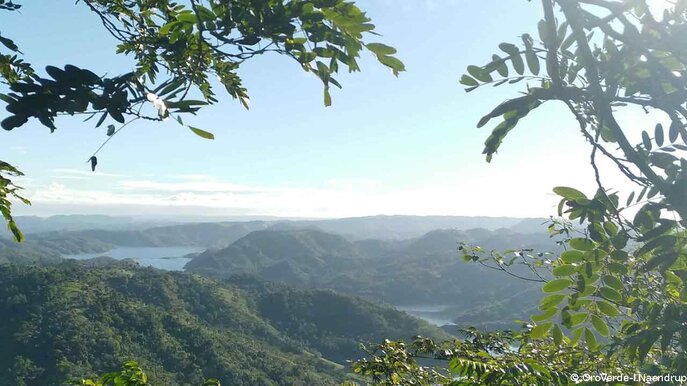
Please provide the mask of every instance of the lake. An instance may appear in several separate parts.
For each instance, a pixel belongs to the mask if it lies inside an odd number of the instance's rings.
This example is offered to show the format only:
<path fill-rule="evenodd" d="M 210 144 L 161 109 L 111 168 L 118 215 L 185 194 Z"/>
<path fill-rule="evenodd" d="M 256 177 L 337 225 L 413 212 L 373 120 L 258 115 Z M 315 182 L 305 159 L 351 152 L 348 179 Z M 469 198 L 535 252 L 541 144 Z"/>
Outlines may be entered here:
<path fill-rule="evenodd" d="M 449 310 L 452 306 L 451 305 L 435 304 L 422 304 L 420 305 L 396 305 L 395 307 L 399 310 L 424 320 L 430 323 L 440 327 L 444 325 L 455 325 Z"/>
<path fill-rule="evenodd" d="M 183 257 L 189 254 L 203 252 L 204 248 L 184 246 L 179 246 L 175 247 L 118 247 L 105 252 L 95 253 L 87 253 L 68 255 L 62 257 L 72 259 L 83 260 L 103 256 L 108 256 L 118 260 L 131 258 L 138 262 L 141 266 L 147 266 L 167 270 L 183 270 L 184 265 L 191 259 Z"/>

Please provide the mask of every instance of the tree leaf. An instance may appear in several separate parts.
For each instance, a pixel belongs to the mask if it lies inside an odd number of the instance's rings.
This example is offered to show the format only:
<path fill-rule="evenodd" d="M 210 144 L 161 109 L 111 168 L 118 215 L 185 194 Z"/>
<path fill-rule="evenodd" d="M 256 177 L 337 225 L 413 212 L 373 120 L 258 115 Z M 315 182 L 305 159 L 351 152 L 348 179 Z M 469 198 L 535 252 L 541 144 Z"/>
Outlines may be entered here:
<path fill-rule="evenodd" d="M 552 307 L 548 309 L 542 314 L 532 316 L 531 319 L 536 322 L 539 322 L 544 321 L 552 317 L 557 312 L 557 308 L 553 307 Z"/>
<path fill-rule="evenodd" d="M 540 339 L 546 336 L 549 331 L 552 327 L 553 326 L 553 322 L 547 322 L 536 326 L 532 328 L 530 335 L 531 339 Z"/>
<path fill-rule="evenodd" d="M 655 134 L 654 139 L 657 145 L 660 147 L 663 145 L 664 141 L 664 134 L 663 127 L 660 123 L 656 125 L 655 130 Z"/>
<path fill-rule="evenodd" d="M 474 86 L 478 86 L 479 84 L 475 79 L 467 75 L 463 75 L 460 80 L 460 83 L 466 86 L 470 86 L 470 87 Z"/>
<path fill-rule="evenodd" d="M 561 253 L 560 259 L 569 264 L 576 263 L 582 260 L 584 256 L 584 252 L 577 250 L 568 250 Z"/>
<path fill-rule="evenodd" d="M 600 287 L 599 292 L 604 298 L 615 301 L 620 301 L 622 300 L 622 296 L 615 290 L 609 287 Z"/>
<path fill-rule="evenodd" d="M 599 345 L 597 340 L 596 337 L 591 329 L 585 327 L 584 332 L 585 342 L 591 351 L 596 351 Z"/>
<path fill-rule="evenodd" d="M 206 139 L 213 140 L 215 139 L 214 134 L 211 133 L 197 128 L 196 127 L 188 126 L 191 131 L 197 135 L 201 137 Z"/>
<path fill-rule="evenodd" d="M 553 192 L 569 200 L 586 199 L 587 197 L 581 192 L 580 191 L 573 188 L 568 187 L 564 187 L 558 186 L 560 187 L 554 187 Z"/>
<path fill-rule="evenodd" d="M 604 300 L 596 300 L 595 303 L 600 312 L 608 316 L 615 317 L 621 314 L 618 309 L 615 305 L 614 305 Z"/>
<path fill-rule="evenodd" d="M 608 326 L 605 321 L 598 316 L 596 315 L 592 315 L 591 318 L 591 322 L 594 327 L 599 334 L 605 337 L 609 336 L 609 330 Z"/>
<path fill-rule="evenodd" d="M 370 51 L 377 55 L 386 56 L 395 54 L 398 51 L 394 48 L 381 43 L 369 43 L 365 45 Z"/>
<path fill-rule="evenodd" d="M 563 276 L 569 276 L 574 274 L 578 272 L 578 267 L 569 264 L 565 264 L 554 268 L 552 272 L 553 272 L 554 276 L 560 277 Z"/>
<path fill-rule="evenodd" d="M 569 287 L 573 282 L 569 279 L 556 279 L 548 282 L 543 286 L 543 291 L 547 293 L 557 292 L 565 289 Z"/>
<path fill-rule="evenodd" d="M 471 65 L 467 67 L 467 69 L 468 73 L 473 77 L 478 80 L 482 82 L 491 82 L 493 79 L 487 70 L 477 66 Z"/>
<path fill-rule="evenodd" d="M 581 251 L 590 251 L 594 249 L 595 247 L 595 243 L 591 240 L 584 238 L 574 238 L 569 241 L 569 243 L 570 247 Z"/>
<path fill-rule="evenodd" d="M 562 302 L 566 297 L 566 295 L 560 294 L 553 294 L 555 295 L 550 295 L 543 298 L 540 302 L 539 308 L 543 311 L 555 306 Z"/>
<path fill-rule="evenodd" d="M 524 63 L 520 54 L 520 51 L 517 46 L 509 43 L 500 43 L 499 48 L 508 54 L 514 69 L 521 76 L 524 72 Z"/>

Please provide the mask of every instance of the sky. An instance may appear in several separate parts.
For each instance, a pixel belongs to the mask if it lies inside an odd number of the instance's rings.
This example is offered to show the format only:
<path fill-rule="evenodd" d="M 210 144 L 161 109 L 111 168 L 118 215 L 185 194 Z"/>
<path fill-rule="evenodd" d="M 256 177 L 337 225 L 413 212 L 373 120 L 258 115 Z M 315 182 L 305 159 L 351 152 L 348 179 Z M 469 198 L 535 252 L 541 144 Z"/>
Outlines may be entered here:
<path fill-rule="evenodd" d="M 15 214 L 47 215 L 64 214 L 246 216 L 259 215 L 293 217 L 345 217 L 383 214 L 545 217 L 555 214 L 557 199 L 551 188 L 565 184 L 593 194 L 595 188 L 592 169 L 589 165 L 589 145 L 585 143 L 572 116 L 557 104 L 543 106 L 529 116 L 509 135 L 490 164 L 480 152 L 494 122 L 478 130 L 475 123 L 501 101 L 518 95 L 525 85 L 486 87 L 466 94 L 458 82 L 467 65 L 487 63 L 501 41 L 519 42 L 521 33 L 536 35 L 536 25 L 541 13 L 538 3 L 521 0 L 361 0 L 356 3 L 369 14 L 382 37 L 367 38 L 396 47 L 408 70 L 397 77 L 364 52 L 359 73 L 339 75 L 343 90 L 333 90 L 333 106 L 323 107 L 321 82 L 291 61 L 279 56 L 264 56 L 245 63 L 239 71 L 252 99 L 250 112 L 218 89 L 221 102 L 184 121 L 214 133 L 215 141 L 203 140 L 174 122 L 132 124 L 115 136 L 99 154 L 98 170 L 92 173 L 86 161 L 106 138 L 105 129 L 75 117 L 59 118 L 55 134 L 35 121 L 13 131 L 0 133 L 1 157 L 27 174 L 19 182 L 33 206 L 14 205 Z M 115 54 L 115 42 L 83 4 L 48 1 L 26 1 L 19 16 L 0 12 L 0 33 L 14 40 L 37 69 L 49 64 L 72 64 L 94 70 L 98 74 L 118 74 L 131 70 L 132 59 Z M 611 166 L 602 164 L 602 173 L 612 187 L 624 185 Z M 629 114 L 621 118 L 638 127 L 651 122 L 641 114 Z"/>

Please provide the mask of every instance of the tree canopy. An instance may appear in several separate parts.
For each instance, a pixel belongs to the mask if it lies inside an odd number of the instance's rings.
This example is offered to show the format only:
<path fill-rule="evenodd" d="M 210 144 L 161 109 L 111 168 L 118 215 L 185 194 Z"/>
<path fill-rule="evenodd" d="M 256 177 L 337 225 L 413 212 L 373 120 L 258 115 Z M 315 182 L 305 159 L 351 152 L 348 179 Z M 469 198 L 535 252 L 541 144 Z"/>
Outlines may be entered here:
<path fill-rule="evenodd" d="M 325 106 L 331 105 L 330 86 L 341 87 L 335 76 L 340 70 L 359 71 L 358 59 L 362 51 L 369 51 L 396 75 L 405 70 L 403 63 L 394 56 L 397 50 L 382 43 L 367 41 L 367 37 L 376 35 L 374 26 L 364 12 L 352 2 L 343 0 L 300 0 L 218 1 L 194 0 L 177 2 L 166 0 L 83 0 L 75 5 L 87 7 L 117 41 L 116 53 L 133 57 L 136 64 L 132 71 L 114 76 L 98 76 L 99 69 L 86 69 L 71 64 L 59 63 L 45 67 L 45 75 L 30 64 L 30 53 L 24 53 L 11 37 L 20 31 L 0 31 L 0 98 L 9 114 L 1 120 L 0 126 L 9 132 L 35 119 L 52 131 L 56 131 L 55 118 L 61 115 L 83 116 L 87 120 L 95 118 L 95 127 L 106 126 L 105 134 L 109 138 L 134 120 L 160 121 L 171 117 L 200 137 L 214 139 L 213 133 L 185 123 L 181 115 L 195 113 L 205 105 L 218 103 L 221 97 L 215 92 L 218 86 L 249 109 L 249 95 L 237 72 L 243 63 L 257 56 L 270 53 L 284 55 L 292 59 L 305 71 L 322 80 Z M 21 198 L 17 195 L 19 188 L 10 180 L 21 173 L 8 163 L 0 161 L 0 210 L 18 241 L 22 239 L 21 233 L 12 219 L 10 198 Z M 16 14 L 23 6 L 18 2 L 0 0 L 0 13 Z M 149 103 L 154 107 L 155 114 L 146 114 L 142 108 Z M 94 170 L 98 162 L 97 151 L 89 160 Z"/>
<path fill-rule="evenodd" d="M 469 93 L 485 85 L 499 86 L 525 81 L 527 89 L 519 96 L 501 103 L 478 122 L 480 128 L 494 119 L 500 120 L 486 140 L 483 152 L 489 162 L 511 130 L 524 124 L 527 114 L 554 101 L 565 104 L 584 138 L 590 145 L 590 162 L 598 187 L 592 195 L 570 187 L 555 187 L 554 192 L 561 197 L 557 215 L 548 228 L 553 236 L 562 237 L 566 251 L 554 257 L 532 251 L 486 251 L 478 246 L 460 246 L 465 259 L 508 273 L 518 264 L 530 268 L 531 276 L 522 278 L 541 282 L 545 296 L 539 306 L 541 313 L 531 317 L 519 334 L 505 336 L 472 332 L 465 341 L 437 343 L 420 339 L 408 346 L 389 341 L 371 349 L 369 358 L 356 364 L 353 368 L 379 384 L 505 384 L 554 384 L 595 383 L 600 375 L 627 376 L 631 378 L 608 378 L 615 384 L 649 383 L 676 384 L 686 381 L 673 376 L 687 373 L 687 337 L 684 322 L 687 311 L 687 161 L 684 156 L 687 146 L 687 80 L 687 49 L 684 44 L 687 28 L 687 1 L 664 2 L 664 10 L 648 0 L 540 0 L 544 17 L 538 24 L 539 37 L 523 34 L 519 44 L 503 43 L 487 65 L 470 65 L 460 81 Z M 605 156 L 638 188 L 630 191 L 616 191 L 606 188 L 596 157 Z M 656 124 L 651 130 L 637 125 L 620 125 L 618 117 L 632 107 L 641 107 Z M 417 360 L 427 356 L 448 362 L 438 371 Z"/>

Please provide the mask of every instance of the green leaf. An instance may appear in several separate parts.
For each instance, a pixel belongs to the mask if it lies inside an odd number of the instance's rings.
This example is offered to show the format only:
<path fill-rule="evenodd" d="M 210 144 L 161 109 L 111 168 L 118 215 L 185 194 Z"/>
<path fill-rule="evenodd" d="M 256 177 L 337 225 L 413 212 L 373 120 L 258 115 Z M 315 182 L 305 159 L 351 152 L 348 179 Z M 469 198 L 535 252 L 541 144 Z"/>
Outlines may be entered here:
<path fill-rule="evenodd" d="M 605 337 L 609 336 L 609 330 L 608 326 L 605 321 L 598 316 L 596 315 L 592 315 L 591 318 L 591 322 L 594 327 L 599 334 Z"/>
<path fill-rule="evenodd" d="M 546 322 L 546 323 L 538 325 L 532 328 L 530 335 L 531 339 L 540 339 L 546 336 L 549 331 L 552 327 L 553 326 L 553 322 Z"/>
<path fill-rule="evenodd" d="M 560 345 L 563 340 L 563 334 L 560 328 L 556 323 L 553 327 L 552 334 L 554 341 L 554 343 L 558 345 L 559 343 Z"/>
<path fill-rule="evenodd" d="M 615 290 L 609 287 L 601 287 L 599 290 L 600 293 L 604 298 L 615 301 L 620 301 L 622 300 L 622 296 Z"/>
<path fill-rule="evenodd" d="M 680 119 L 673 119 L 669 128 L 669 139 L 671 143 L 675 143 L 677 141 L 682 124 L 679 120 Z"/>
<path fill-rule="evenodd" d="M 615 305 L 614 305 L 606 301 L 602 300 L 596 300 L 595 303 L 600 312 L 608 316 L 615 317 L 621 314 L 618 309 Z"/>
<path fill-rule="evenodd" d="M 646 131 L 642 131 L 642 135 L 641 133 L 642 138 L 642 142 L 644 147 L 647 151 L 651 151 L 652 149 L 652 144 L 651 139 L 649 135 Z"/>
<path fill-rule="evenodd" d="M 554 276 L 560 277 L 563 276 L 569 276 L 574 274 L 578 272 L 578 267 L 569 264 L 565 264 L 554 268 L 552 272 L 553 272 Z"/>
<path fill-rule="evenodd" d="M 504 77 L 508 77 L 508 67 L 505 63 L 504 59 L 497 55 L 492 55 L 492 62 L 486 65 L 485 68 L 488 71 L 497 71 L 500 76 Z"/>
<path fill-rule="evenodd" d="M 526 60 L 531 73 L 535 75 L 538 75 L 540 70 L 540 66 L 539 59 L 536 54 L 532 49 L 528 49 L 525 53 Z"/>
<path fill-rule="evenodd" d="M 569 279 L 557 279 L 550 281 L 543 286 L 543 291 L 547 293 L 557 292 L 565 289 L 569 287 L 572 283 L 573 282 Z"/>
<path fill-rule="evenodd" d="M 543 298 L 540 302 L 539 308 L 543 311 L 555 306 L 562 302 L 566 297 L 566 295 L 560 294 L 556 294 L 554 295 L 550 295 L 546 297 Z"/>
<path fill-rule="evenodd" d="M 470 86 L 470 87 L 474 86 L 478 86 L 479 84 L 475 79 L 467 75 L 463 75 L 460 80 L 460 83 L 466 86 Z"/>
<path fill-rule="evenodd" d="M 115 131 L 115 126 L 111 124 L 109 126 L 108 124 L 107 136 L 111 136 L 114 135 Z"/>
<path fill-rule="evenodd" d="M 596 244 L 592 241 L 588 239 L 584 238 L 574 238 L 569 241 L 570 248 L 571 247 L 577 250 L 584 251 L 590 251 L 594 249 Z"/>
<path fill-rule="evenodd" d="M 392 56 L 377 56 L 379 62 L 386 66 L 390 68 L 395 76 L 398 76 L 400 72 L 405 71 L 405 66 L 402 61 Z"/>
<path fill-rule="evenodd" d="M 578 313 L 570 315 L 569 324 L 572 327 L 576 326 L 586 321 L 588 317 L 588 314 L 584 312 L 580 312 L 582 313 Z"/>
<path fill-rule="evenodd" d="M 325 107 L 327 107 L 331 106 L 332 102 L 332 101 L 328 86 L 327 88 L 326 86 L 324 89 L 324 103 Z"/>
<path fill-rule="evenodd" d="M 499 48 L 508 54 L 514 69 L 521 76 L 524 72 L 524 63 L 520 54 L 520 51 L 517 46 L 509 43 L 499 43 Z"/>
<path fill-rule="evenodd" d="M 95 171 L 98 161 L 96 156 L 93 156 L 89 158 L 89 160 L 91 167 L 92 171 Z"/>
<path fill-rule="evenodd" d="M 481 118 L 477 125 L 478 129 L 482 127 L 491 119 L 503 115 L 505 120 L 511 120 L 517 122 L 517 120 L 524 116 L 532 109 L 537 107 L 540 103 L 537 98 L 530 95 L 527 95 L 509 100 L 503 102 L 486 115 Z M 508 114 L 512 114 L 512 116 L 508 116 Z"/>
<path fill-rule="evenodd" d="M 398 51 L 394 48 L 381 43 L 369 43 L 365 45 L 370 51 L 377 55 L 386 56 L 395 54 Z"/>
<path fill-rule="evenodd" d="M 595 351 L 596 351 L 599 345 L 598 344 L 596 337 L 591 329 L 585 327 L 584 332 L 585 341 L 590 350 Z"/>
<path fill-rule="evenodd" d="M 553 307 L 548 309 L 542 314 L 532 316 L 531 318 L 533 321 L 538 322 L 544 321 L 552 317 L 557 311 L 557 307 Z"/>
<path fill-rule="evenodd" d="M 660 123 L 656 125 L 655 130 L 655 137 L 654 139 L 657 145 L 660 147 L 663 145 L 664 139 L 664 134 L 663 127 Z"/>
<path fill-rule="evenodd" d="M 561 186 L 553 188 L 553 192 L 569 200 L 586 199 L 587 197 L 581 192 L 580 191 L 573 188 L 567 187 L 559 187 Z"/>
<path fill-rule="evenodd" d="M 493 79 L 489 73 L 489 72 L 482 68 L 477 66 L 471 65 L 467 67 L 467 69 L 468 73 L 473 77 L 478 80 L 482 82 L 491 82 Z"/>
<path fill-rule="evenodd" d="M 19 242 L 23 242 L 24 240 L 24 236 L 14 220 L 12 219 L 8 221 L 8 227 L 13 235 L 16 241 Z"/>
<path fill-rule="evenodd" d="M 621 280 L 614 276 L 609 275 L 605 275 L 603 278 L 604 283 L 610 287 L 615 289 L 619 291 L 624 289 L 624 286 Z"/>
<path fill-rule="evenodd" d="M 201 137 L 206 139 L 213 140 L 215 139 L 214 134 L 211 133 L 197 128 L 196 127 L 188 126 L 191 131 L 197 135 Z"/>
<path fill-rule="evenodd" d="M 581 251 L 577 250 L 569 250 L 563 252 L 560 257 L 563 261 L 570 264 L 579 262 L 583 259 L 584 255 L 585 254 Z"/>
<path fill-rule="evenodd" d="M 0 43 L 10 50 L 15 52 L 19 52 L 18 46 L 10 39 L 0 36 Z"/>

